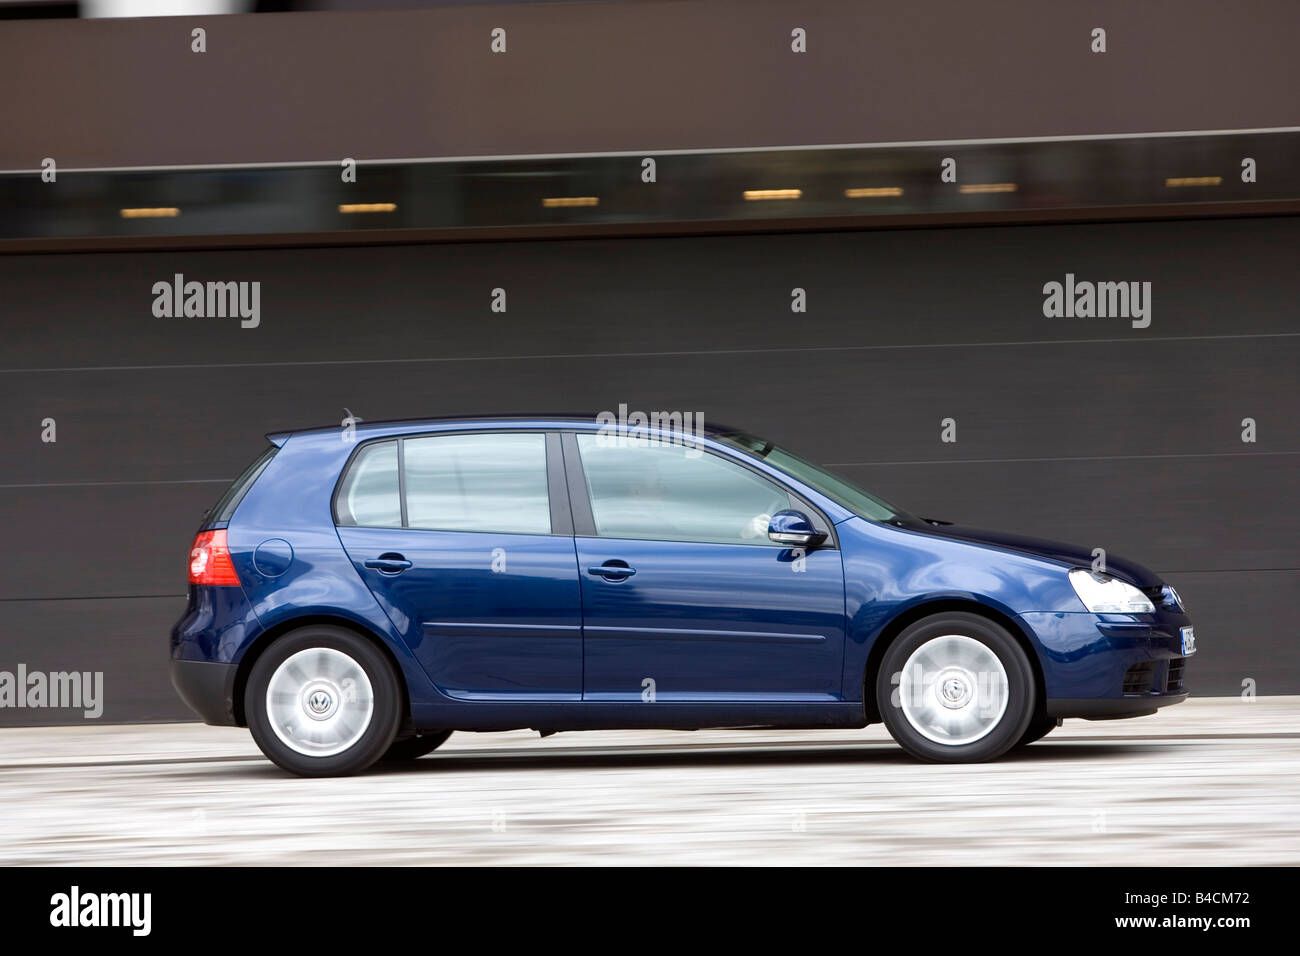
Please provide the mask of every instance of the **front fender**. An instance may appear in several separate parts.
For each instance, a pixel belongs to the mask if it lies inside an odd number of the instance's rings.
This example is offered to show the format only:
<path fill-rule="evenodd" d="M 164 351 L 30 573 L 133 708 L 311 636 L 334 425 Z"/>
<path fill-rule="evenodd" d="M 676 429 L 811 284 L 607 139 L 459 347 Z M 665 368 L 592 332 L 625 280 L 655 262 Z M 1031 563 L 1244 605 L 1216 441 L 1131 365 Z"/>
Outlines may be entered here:
<path fill-rule="evenodd" d="M 1031 613 L 1078 611 L 1080 604 L 1068 580 L 1067 564 L 1006 549 L 941 537 L 855 518 L 838 525 L 844 559 L 846 602 L 846 641 L 844 691 L 846 699 L 861 699 L 863 681 L 874 646 L 892 623 L 924 606 L 960 603 L 975 609 L 984 608 L 1013 622 L 1027 637 L 1041 660 L 1043 648 L 1024 616 Z"/>

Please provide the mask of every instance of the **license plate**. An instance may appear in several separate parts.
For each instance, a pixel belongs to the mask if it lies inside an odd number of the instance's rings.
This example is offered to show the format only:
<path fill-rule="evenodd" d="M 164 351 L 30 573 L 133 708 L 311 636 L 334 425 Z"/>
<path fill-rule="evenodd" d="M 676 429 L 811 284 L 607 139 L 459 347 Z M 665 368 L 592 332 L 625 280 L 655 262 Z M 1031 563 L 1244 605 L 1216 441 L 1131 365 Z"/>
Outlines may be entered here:
<path fill-rule="evenodd" d="M 1180 627 L 1180 633 L 1182 649 L 1183 656 L 1190 656 L 1196 652 L 1196 646 L 1193 626 Z"/>

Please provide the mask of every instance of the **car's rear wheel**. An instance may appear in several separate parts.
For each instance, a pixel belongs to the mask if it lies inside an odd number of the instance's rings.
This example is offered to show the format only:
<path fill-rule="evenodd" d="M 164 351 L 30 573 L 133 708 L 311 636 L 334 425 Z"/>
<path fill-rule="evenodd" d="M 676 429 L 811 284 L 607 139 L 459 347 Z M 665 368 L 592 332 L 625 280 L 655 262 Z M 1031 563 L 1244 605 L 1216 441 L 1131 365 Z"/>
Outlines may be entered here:
<path fill-rule="evenodd" d="M 451 736 L 452 731 L 447 730 L 428 733 L 394 740 L 380 760 L 387 762 L 396 762 L 413 760 L 424 756 L 441 746 Z"/>
<path fill-rule="evenodd" d="M 876 694 L 887 730 L 906 751 L 921 759 L 943 762 L 971 762 L 995 759 L 1016 745 L 1028 727 L 1034 714 L 1036 686 L 1030 661 L 1016 639 L 999 625 L 979 615 L 952 611 L 919 620 L 905 629 L 887 649 L 877 676 Z"/>
<path fill-rule="evenodd" d="M 359 772 L 377 761 L 391 746 L 402 716 L 400 684 L 384 654 L 369 641 L 343 627 L 315 626 L 288 633 L 269 647 L 254 664 L 245 690 L 245 711 L 252 736 L 265 755 L 283 769 L 304 776 L 344 775 Z"/>

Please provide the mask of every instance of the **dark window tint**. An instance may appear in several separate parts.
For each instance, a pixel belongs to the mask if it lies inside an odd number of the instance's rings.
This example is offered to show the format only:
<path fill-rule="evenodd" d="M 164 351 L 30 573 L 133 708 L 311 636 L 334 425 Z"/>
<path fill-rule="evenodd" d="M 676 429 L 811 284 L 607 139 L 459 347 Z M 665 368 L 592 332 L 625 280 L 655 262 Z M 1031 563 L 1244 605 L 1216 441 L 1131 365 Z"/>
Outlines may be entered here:
<path fill-rule="evenodd" d="M 644 439 L 627 439 L 597 435 L 577 436 L 598 535 L 612 537 L 775 546 L 766 535 L 772 513 L 790 507 L 788 494 L 780 487 L 744 467 L 692 446 Z"/>
<path fill-rule="evenodd" d="M 397 441 L 389 441 L 366 446 L 355 457 L 339 490 L 336 507 L 339 525 L 369 527 L 400 527 L 402 523 L 399 493 Z"/>
<path fill-rule="evenodd" d="M 405 478 L 409 527 L 422 529 L 548 534 L 551 530 L 547 477 L 545 436 L 540 433 L 501 433 L 433 436 L 407 439 L 404 444 Z"/>
<path fill-rule="evenodd" d="M 264 470 L 276 453 L 277 447 L 273 445 L 265 450 L 240 476 L 228 489 L 209 514 L 209 520 L 216 522 L 228 522 L 242 499 Z"/>

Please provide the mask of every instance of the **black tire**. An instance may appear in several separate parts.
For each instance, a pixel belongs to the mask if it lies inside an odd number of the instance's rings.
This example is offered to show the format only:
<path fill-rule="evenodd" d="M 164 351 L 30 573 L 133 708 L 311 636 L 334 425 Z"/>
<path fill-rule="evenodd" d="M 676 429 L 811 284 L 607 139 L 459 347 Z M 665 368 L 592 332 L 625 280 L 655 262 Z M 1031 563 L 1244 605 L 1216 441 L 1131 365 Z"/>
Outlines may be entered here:
<path fill-rule="evenodd" d="M 381 758 L 381 762 L 399 762 L 419 759 L 441 746 L 451 735 L 451 730 L 426 733 L 419 736 L 415 736 L 394 740 Z"/>
<path fill-rule="evenodd" d="M 1057 727 L 1058 723 L 1057 719 L 1043 716 L 1037 716 L 1031 722 L 1015 745 L 1016 749 L 1027 746 L 1041 739 Z"/>
<path fill-rule="evenodd" d="M 370 641 L 347 629 L 330 626 L 309 626 L 289 633 L 276 640 L 256 661 L 249 676 L 244 697 L 245 715 L 254 740 L 265 755 L 279 767 L 297 775 L 313 777 L 348 775 L 362 771 L 380 759 L 392 744 L 403 715 L 402 686 L 383 652 Z M 268 713 L 267 694 L 270 683 L 282 664 L 297 653 L 314 649 L 340 652 L 360 668 L 370 685 L 372 705 L 368 720 L 357 717 L 355 731 L 359 736 L 341 751 L 320 756 L 305 753 L 286 744 L 277 731 L 275 719 Z M 314 731 L 304 700 L 301 714 L 294 713 L 286 723 L 291 738 L 297 725 Z M 349 689 L 346 678 L 339 699 L 357 700 L 346 696 L 355 691 L 356 680 Z M 283 705 L 293 710 L 292 695 L 287 695 L 291 700 Z M 343 706 L 335 703 L 336 712 Z"/>
<path fill-rule="evenodd" d="M 936 762 L 977 762 L 995 759 L 1010 750 L 1025 733 L 1035 713 L 1037 689 L 1033 669 L 1019 642 L 1001 626 L 979 615 L 962 612 L 946 612 L 917 621 L 900 633 L 886 651 L 876 678 L 876 700 L 887 729 L 904 750 L 920 759 Z M 959 700 L 963 697 L 970 703 L 952 706 L 971 720 L 988 722 L 987 728 L 976 727 L 972 733 L 982 734 L 976 740 L 954 735 L 952 743 L 934 739 L 930 735 L 943 736 L 943 729 L 937 723 L 924 726 L 925 733 L 912 722 L 924 708 L 939 709 L 928 697 L 921 701 L 915 688 L 910 700 L 917 703 L 912 718 L 904 711 L 899 675 L 916 650 L 927 645 L 932 650 L 957 643 L 977 654 L 988 655 L 969 644 L 953 641 L 929 643 L 950 636 L 972 639 L 993 654 L 1005 674 L 1006 704 L 1000 716 L 980 710 L 979 680 L 965 682 L 976 689 L 972 690 L 958 679 L 954 693 Z M 950 682 L 938 679 L 917 685 L 937 695 Z M 989 658 L 989 680 L 1000 680 L 995 663 Z"/>

